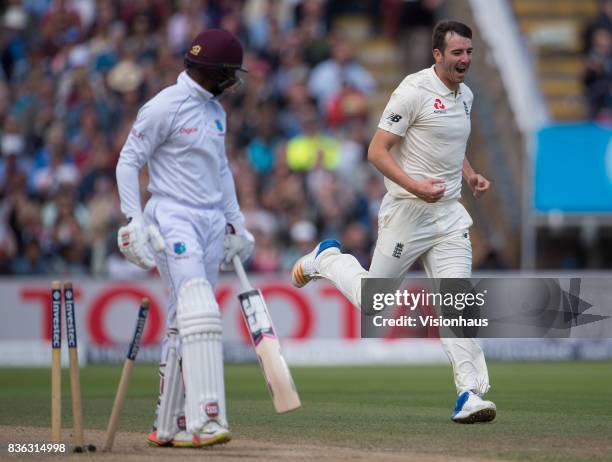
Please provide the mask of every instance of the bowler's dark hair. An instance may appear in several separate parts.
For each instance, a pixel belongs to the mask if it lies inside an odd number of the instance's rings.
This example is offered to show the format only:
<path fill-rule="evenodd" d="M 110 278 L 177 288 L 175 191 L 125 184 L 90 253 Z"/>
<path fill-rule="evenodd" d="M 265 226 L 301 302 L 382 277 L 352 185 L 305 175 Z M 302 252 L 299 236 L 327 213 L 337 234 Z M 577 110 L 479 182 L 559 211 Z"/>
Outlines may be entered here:
<path fill-rule="evenodd" d="M 471 39 L 472 37 L 472 31 L 470 27 L 460 22 L 444 20 L 437 23 L 434 29 L 432 40 L 432 50 L 439 49 L 441 53 L 444 53 L 446 46 L 446 36 L 448 32 L 455 33 L 463 37 Z"/>

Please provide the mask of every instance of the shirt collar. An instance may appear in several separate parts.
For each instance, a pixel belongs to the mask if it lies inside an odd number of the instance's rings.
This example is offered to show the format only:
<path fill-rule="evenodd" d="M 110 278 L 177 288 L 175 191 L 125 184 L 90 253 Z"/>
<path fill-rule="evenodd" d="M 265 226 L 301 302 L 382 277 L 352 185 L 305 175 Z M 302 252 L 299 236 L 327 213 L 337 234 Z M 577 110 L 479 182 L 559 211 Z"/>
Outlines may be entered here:
<path fill-rule="evenodd" d="M 181 85 L 187 88 L 188 92 L 193 96 L 206 102 L 213 98 L 214 96 L 212 93 L 205 89 L 201 86 L 194 80 L 188 75 L 187 71 L 182 71 L 179 75 L 177 80 L 177 84 Z"/>
<path fill-rule="evenodd" d="M 434 69 L 435 65 L 430 66 L 430 75 L 431 79 L 434 89 L 438 94 L 442 96 L 453 95 L 456 93 L 447 87 L 441 79 L 439 78 Z M 461 85 L 460 83 L 457 91 L 457 95 L 461 95 Z"/>

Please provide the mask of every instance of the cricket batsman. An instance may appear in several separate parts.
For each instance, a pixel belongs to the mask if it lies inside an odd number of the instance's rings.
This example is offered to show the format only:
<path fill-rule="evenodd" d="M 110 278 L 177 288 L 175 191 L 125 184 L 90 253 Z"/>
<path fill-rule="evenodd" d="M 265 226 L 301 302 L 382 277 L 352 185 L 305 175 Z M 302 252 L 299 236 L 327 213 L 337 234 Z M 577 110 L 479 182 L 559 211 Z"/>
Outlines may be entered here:
<path fill-rule="evenodd" d="M 196 36 L 185 56 L 185 70 L 178 76 L 177 83 L 161 91 L 142 107 L 121 152 L 116 171 L 122 211 L 129 222 L 118 231 L 118 246 L 128 260 L 145 269 L 156 266 L 170 294 L 167 315 L 167 333 L 163 343 L 160 367 L 160 393 L 154 427 L 147 439 L 149 443 L 157 446 L 200 447 L 227 442 L 230 438 L 226 409 L 222 353 L 222 324 L 214 290 L 222 262 L 229 269 L 235 255 L 246 261 L 254 251 L 254 238 L 245 228 L 225 150 L 226 114 L 217 98 L 240 82 L 236 72 L 243 71 L 243 47 L 235 36 L 223 30 L 209 29 Z M 148 165 L 150 199 L 142 211 L 139 190 L 139 169 Z"/>
<path fill-rule="evenodd" d="M 479 197 L 489 190 L 490 182 L 480 174 L 475 173 L 464 153 L 470 132 L 470 115 L 473 99 L 472 91 L 462 82 L 470 66 L 472 54 L 472 31 L 467 25 L 453 21 L 444 21 L 437 24 L 433 32 L 432 47 L 435 64 L 431 67 L 407 76 L 392 94 L 369 146 L 368 159 L 383 175 L 387 191 L 379 210 L 378 238 L 369 271 L 365 270 L 352 255 L 340 253 L 340 242 L 333 240 L 323 241 L 310 253 L 300 258 L 292 268 L 292 282 L 298 288 L 317 278 L 328 278 L 357 308 L 361 306 L 361 278 L 398 278 L 404 275 L 416 259 L 420 258 L 428 276 L 432 278 L 467 278 L 471 277 L 472 253 L 469 232 L 472 220 L 460 202 L 462 174 L 475 197 Z M 447 338 L 440 341 L 452 365 L 458 397 L 451 419 L 459 423 L 490 422 L 497 416 L 495 403 L 481 399 L 490 388 L 487 368 L 483 352 L 477 342 L 470 338 Z"/>

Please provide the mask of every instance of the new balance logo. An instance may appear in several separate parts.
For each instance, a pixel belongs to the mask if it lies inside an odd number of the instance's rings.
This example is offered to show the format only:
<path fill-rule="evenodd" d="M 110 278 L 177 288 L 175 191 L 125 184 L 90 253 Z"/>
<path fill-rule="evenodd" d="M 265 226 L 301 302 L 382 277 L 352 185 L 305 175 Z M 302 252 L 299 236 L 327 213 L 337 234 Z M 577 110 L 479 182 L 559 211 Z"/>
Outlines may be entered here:
<path fill-rule="evenodd" d="M 394 113 L 390 113 L 386 118 L 388 120 L 394 123 L 395 123 L 399 122 L 402 118 L 402 116 L 398 114 Z"/>
<path fill-rule="evenodd" d="M 401 243 L 397 243 L 392 254 L 393 257 L 398 259 L 400 258 L 403 251 L 404 246 L 405 245 Z"/>

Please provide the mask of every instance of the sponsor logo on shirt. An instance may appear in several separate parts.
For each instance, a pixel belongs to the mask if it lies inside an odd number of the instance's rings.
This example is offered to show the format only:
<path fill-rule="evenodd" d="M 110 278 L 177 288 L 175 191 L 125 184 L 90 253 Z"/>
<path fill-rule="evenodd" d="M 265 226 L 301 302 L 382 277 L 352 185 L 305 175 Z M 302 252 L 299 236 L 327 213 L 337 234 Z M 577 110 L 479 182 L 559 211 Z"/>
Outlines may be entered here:
<path fill-rule="evenodd" d="M 395 123 L 399 122 L 402 118 L 402 116 L 398 114 L 391 112 L 386 118 L 386 120 L 390 121 L 391 123 Z"/>
<path fill-rule="evenodd" d="M 223 126 L 222 122 L 218 119 L 216 119 L 215 122 L 215 124 L 218 130 L 221 132 L 223 131 Z"/>
<path fill-rule="evenodd" d="M 174 245 L 174 252 L 178 255 L 180 255 L 186 252 L 186 246 L 184 242 L 175 242 Z"/>
<path fill-rule="evenodd" d="M 468 117 L 466 118 L 470 118 L 470 112 L 467 104 L 464 100 L 463 104 L 466 116 Z"/>
<path fill-rule="evenodd" d="M 434 106 L 434 113 L 443 114 L 447 113 L 446 112 L 446 108 L 445 106 L 439 98 L 436 98 L 434 101 L 433 108 Z"/>
<path fill-rule="evenodd" d="M 196 127 L 184 127 L 179 130 L 179 132 L 182 134 L 189 134 L 194 133 L 198 131 L 198 128 Z"/>

